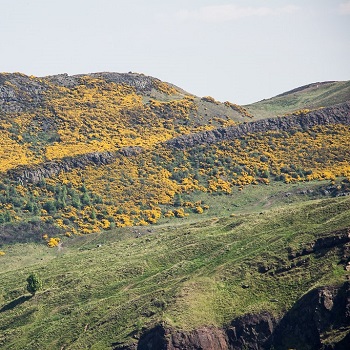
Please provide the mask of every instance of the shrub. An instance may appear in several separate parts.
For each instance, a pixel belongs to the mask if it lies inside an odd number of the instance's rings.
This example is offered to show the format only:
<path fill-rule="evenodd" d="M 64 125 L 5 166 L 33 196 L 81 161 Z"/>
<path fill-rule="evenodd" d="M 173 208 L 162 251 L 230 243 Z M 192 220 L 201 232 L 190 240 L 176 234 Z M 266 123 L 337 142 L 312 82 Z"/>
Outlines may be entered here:
<path fill-rule="evenodd" d="M 36 292 L 42 289 L 42 282 L 37 275 L 33 274 L 31 274 L 27 279 L 27 291 L 33 295 L 35 295 Z"/>
<path fill-rule="evenodd" d="M 47 243 L 48 247 L 52 248 L 58 246 L 60 241 L 60 239 L 58 238 L 53 238 L 53 237 L 49 239 Z"/>
<path fill-rule="evenodd" d="M 195 213 L 202 214 L 204 211 L 202 207 L 201 206 L 197 206 L 194 210 Z"/>

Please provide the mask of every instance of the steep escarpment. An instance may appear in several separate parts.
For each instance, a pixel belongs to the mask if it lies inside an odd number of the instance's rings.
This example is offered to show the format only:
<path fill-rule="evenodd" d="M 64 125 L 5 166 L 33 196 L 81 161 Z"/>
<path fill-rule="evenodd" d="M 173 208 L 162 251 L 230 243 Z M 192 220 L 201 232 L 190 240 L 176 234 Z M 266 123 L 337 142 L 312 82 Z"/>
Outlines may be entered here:
<path fill-rule="evenodd" d="M 58 175 L 62 172 L 68 172 L 77 169 L 83 169 L 90 165 L 101 166 L 113 163 L 117 158 L 122 156 L 129 157 L 137 155 L 143 151 L 142 147 L 135 146 L 137 147 L 125 147 L 117 152 L 95 152 L 73 157 L 69 157 L 58 160 L 52 161 L 37 165 L 25 167 L 26 166 L 21 166 L 7 172 L 7 175 L 12 179 L 22 184 L 30 183 L 35 184 L 46 178 L 52 178 Z"/>
<path fill-rule="evenodd" d="M 285 314 L 274 331 L 273 336 L 269 343 L 273 345 L 277 349 L 293 348 L 300 349 L 346 349 L 346 341 L 349 337 L 350 323 L 350 283 L 347 282 L 339 288 L 333 287 L 328 287 L 318 288 L 308 293 L 299 300 L 290 311 Z"/>
<path fill-rule="evenodd" d="M 221 328 L 210 326 L 205 326 L 189 331 L 185 331 L 170 327 L 163 323 L 142 333 L 137 343 L 127 346 L 117 346 L 113 349 L 138 350 L 149 350 L 153 349 L 172 350 L 192 349 L 213 350 L 228 350 L 251 349 L 257 350 L 280 349 L 298 349 L 302 350 L 331 349 L 345 350 L 350 336 L 350 282 L 347 281 L 340 285 L 334 286 L 326 286 L 315 288 L 307 292 L 286 312 L 282 312 L 277 316 L 269 311 L 264 311 L 257 313 L 248 313 L 234 319 L 228 324 Z M 324 235 L 306 246 L 313 247 L 311 251 L 302 250 L 303 254 L 313 254 L 318 258 L 334 248 L 339 254 L 346 249 L 350 241 L 349 228 L 344 228 Z M 340 263 L 345 269 L 348 263 L 342 259 Z M 347 262 L 350 256 L 346 254 Z"/>
<path fill-rule="evenodd" d="M 181 149 L 189 148 L 203 143 L 208 144 L 217 143 L 222 141 L 240 137 L 252 133 L 260 133 L 270 131 L 285 131 L 293 129 L 306 130 L 319 125 L 339 124 L 350 125 L 350 102 L 346 102 L 335 106 L 321 109 L 304 114 L 293 115 L 284 117 L 279 117 L 260 120 L 225 128 L 219 128 L 194 134 L 181 136 L 166 142 L 166 144 L 170 147 Z"/>
<path fill-rule="evenodd" d="M 25 167 L 21 166 L 8 172 L 9 177 L 22 184 L 28 183 L 28 182 L 36 184 L 45 178 L 52 178 L 63 172 L 67 172 L 76 169 L 82 169 L 89 165 L 98 165 L 100 166 L 112 163 L 116 157 L 115 153 L 107 152 L 94 152 L 75 157 L 66 158 L 61 160 L 51 161 L 40 165 L 29 167 Z"/>

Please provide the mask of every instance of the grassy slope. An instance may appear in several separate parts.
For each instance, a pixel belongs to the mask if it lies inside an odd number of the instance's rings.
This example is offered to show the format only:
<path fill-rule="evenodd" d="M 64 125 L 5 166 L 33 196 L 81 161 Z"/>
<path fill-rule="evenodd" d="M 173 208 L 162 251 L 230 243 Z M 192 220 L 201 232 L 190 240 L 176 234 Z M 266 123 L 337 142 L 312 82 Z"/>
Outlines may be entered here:
<path fill-rule="evenodd" d="M 239 197 L 231 203 L 231 207 L 240 204 L 239 210 L 233 218 L 222 207 L 224 198 L 230 206 L 229 197 L 219 196 L 212 200 L 213 214 L 220 214 L 221 218 L 205 216 L 180 220 L 172 219 L 157 226 L 125 228 L 104 234 L 66 239 L 61 250 L 49 249 L 42 245 L 26 244 L 3 247 L 7 254 L 2 257 L 0 300 L 0 346 L 4 349 L 71 349 L 107 349 L 115 342 L 131 342 L 133 336 L 143 329 L 161 321 L 173 326 L 188 329 L 210 324 L 221 325 L 234 317 L 250 311 L 269 310 L 278 314 L 287 309 L 304 293 L 314 286 L 341 282 L 346 278 L 343 268 L 337 265 L 340 251 L 334 250 L 326 251 L 321 260 L 312 254 L 308 265 L 272 276 L 258 272 L 258 264 L 285 266 L 289 264 L 287 257 L 287 247 L 299 249 L 312 240 L 333 230 L 350 226 L 350 197 L 319 199 L 304 202 L 286 203 L 293 200 L 282 195 L 286 191 L 297 191 L 296 187 L 283 185 L 280 189 L 272 187 L 256 210 L 269 206 L 277 206 L 260 215 L 256 212 L 243 213 L 250 203 Z M 30 299 L 25 291 L 25 278 L 32 272 L 38 273 L 44 282 L 44 290 Z M 249 187 L 248 199 L 252 200 L 263 194 L 264 190 L 260 187 Z M 241 285 L 250 285 L 245 290 Z"/>
<path fill-rule="evenodd" d="M 350 100 L 350 81 L 338 81 L 340 82 L 319 83 L 311 84 L 307 87 L 303 89 L 296 89 L 269 99 L 267 99 L 245 106 L 252 115 L 254 115 L 254 120 L 282 115 L 294 112 L 301 109 L 313 109 L 330 106 L 332 105 Z"/>

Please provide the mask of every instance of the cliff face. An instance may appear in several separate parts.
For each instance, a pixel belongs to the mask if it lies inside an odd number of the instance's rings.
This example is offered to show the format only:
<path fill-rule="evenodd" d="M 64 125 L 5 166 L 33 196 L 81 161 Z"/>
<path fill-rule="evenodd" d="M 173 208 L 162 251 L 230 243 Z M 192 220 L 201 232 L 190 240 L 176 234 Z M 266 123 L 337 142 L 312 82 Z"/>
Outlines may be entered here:
<path fill-rule="evenodd" d="M 320 349 L 345 349 L 344 345 L 344 337 L 340 337 L 339 341 L 333 341 L 331 337 L 341 331 L 349 328 L 350 324 L 350 283 L 346 282 L 341 288 L 329 287 L 319 288 L 311 291 L 301 298 L 287 314 L 282 319 L 274 331 L 272 338 L 268 343 L 272 345 L 277 349 L 284 349 L 289 348 L 313 350 Z"/>
<path fill-rule="evenodd" d="M 212 130 L 189 135 L 184 135 L 173 139 L 166 142 L 166 145 L 171 148 L 183 149 L 192 147 L 203 143 L 208 144 L 216 143 L 222 141 L 240 137 L 250 133 L 257 133 L 271 131 L 287 131 L 291 129 L 297 129 L 306 130 L 318 125 L 339 124 L 350 125 L 350 102 L 346 102 L 335 106 L 314 111 L 305 114 L 265 119 L 247 123 L 239 124 L 240 125 L 224 128 L 219 128 Z"/>
<path fill-rule="evenodd" d="M 71 158 L 65 158 L 61 160 L 46 162 L 46 163 L 30 167 L 19 167 L 13 170 L 8 171 L 8 175 L 13 179 L 23 184 L 28 183 L 32 183 L 36 184 L 45 178 L 51 178 L 56 176 L 61 172 L 66 172 L 76 168 L 83 169 L 87 166 L 92 165 L 98 165 L 98 166 L 110 164 L 118 157 L 118 154 L 128 157 L 133 156 L 143 151 L 142 147 L 137 146 L 133 147 L 123 147 L 118 153 L 112 152 L 94 152 Z"/>
<path fill-rule="evenodd" d="M 43 164 L 37 166 L 27 167 L 19 167 L 15 169 L 8 172 L 10 178 L 14 179 L 21 183 L 36 183 L 40 182 L 43 178 L 51 178 L 58 175 L 61 171 L 69 171 L 75 168 L 83 168 L 89 165 L 100 165 L 109 164 L 113 162 L 116 156 L 116 155 L 110 152 L 95 152 L 71 158 L 68 158 L 60 160 L 47 162 Z"/>
<path fill-rule="evenodd" d="M 143 333 L 138 342 L 128 346 L 118 346 L 115 350 L 200 350 L 239 350 L 243 349 L 260 350 L 281 349 L 316 350 L 320 349 L 327 350 L 347 350 L 350 339 L 350 282 L 346 282 L 340 286 L 327 286 L 314 289 L 302 296 L 289 311 L 279 318 L 266 311 L 255 314 L 247 314 L 232 320 L 230 324 L 223 328 L 209 327 L 203 327 L 187 332 L 159 325 Z M 289 259 L 293 260 L 298 257 L 313 253 L 318 256 L 325 253 L 329 249 L 337 247 L 342 251 L 342 258 L 340 263 L 348 270 L 350 256 L 348 248 L 350 241 L 350 228 L 335 231 L 327 236 L 316 240 L 298 252 L 289 251 Z"/>
<path fill-rule="evenodd" d="M 33 80 L 29 77 L 19 73 L 13 74 L 0 74 L 0 112 L 9 113 L 26 111 L 26 110 L 34 108 L 43 102 L 43 94 L 48 88 L 46 83 Z"/>
<path fill-rule="evenodd" d="M 120 347 L 114 349 L 137 350 L 182 350 L 186 349 L 217 350 L 232 350 L 251 349 L 255 350 L 280 349 L 286 349 L 291 348 L 301 350 L 332 349 L 345 350 L 350 337 L 348 332 L 350 325 L 350 283 L 346 282 L 340 287 L 323 287 L 312 290 L 301 298 L 290 311 L 285 314 L 281 319 L 277 319 L 268 312 L 257 314 L 248 314 L 233 320 L 228 327 L 221 329 L 213 327 L 205 327 L 189 332 L 184 332 L 160 326 L 154 328 L 144 333 L 136 345 Z M 337 341 L 331 338 L 332 334 L 338 334 Z"/>

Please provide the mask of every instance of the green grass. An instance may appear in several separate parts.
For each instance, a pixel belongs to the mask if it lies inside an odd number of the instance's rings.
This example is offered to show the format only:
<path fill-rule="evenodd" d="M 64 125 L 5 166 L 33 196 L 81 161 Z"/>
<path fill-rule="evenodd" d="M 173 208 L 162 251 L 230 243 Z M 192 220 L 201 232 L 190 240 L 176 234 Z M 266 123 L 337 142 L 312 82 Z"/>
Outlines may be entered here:
<path fill-rule="evenodd" d="M 279 115 L 282 115 L 294 112 L 301 109 L 313 109 L 330 106 L 350 100 L 350 81 L 341 81 L 337 82 L 331 82 L 318 85 L 313 85 L 305 89 L 287 94 L 283 94 L 269 99 L 264 100 L 245 106 L 252 115 L 254 115 L 254 120 L 272 117 Z"/>
<path fill-rule="evenodd" d="M 210 209 L 201 214 L 191 214 L 183 219 L 171 218 L 163 218 L 158 222 L 161 224 L 169 224 L 176 225 L 180 222 L 190 222 L 193 220 L 215 217 L 224 217 L 247 213 L 257 213 L 264 212 L 271 209 L 286 205 L 300 203 L 306 200 L 323 198 L 324 196 L 320 194 L 322 189 L 331 183 L 329 180 L 319 181 L 304 182 L 289 184 L 274 181 L 267 185 L 254 185 L 246 186 L 241 192 L 237 187 L 233 187 L 232 194 L 196 192 L 181 195 L 183 202 L 195 202 L 200 201 L 204 204 L 209 205 Z M 165 206 L 165 209 L 174 209 L 170 206 Z M 342 179 L 341 178 L 335 183 L 340 184 Z"/>
<path fill-rule="evenodd" d="M 202 325 L 223 325 L 235 317 L 245 313 L 266 310 L 279 314 L 291 307 L 298 298 L 311 288 L 320 285 L 341 283 L 345 278 L 344 270 L 339 267 L 340 251 L 336 249 L 325 250 L 322 258 L 311 254 L 307 265 L 279 273 L 270 274 L 257 272 L 260 265 L 271 266 L 271 271 L 289 265 L 287 248 L 300 249 L 309 242 L 334 230 L 350 226 L 350 197 L 308 200 L 282 204 L 282 200 L 292 198 L 276 195 L 276 206 L 268 199 L 277 188 L 268 190 L 261 186 L 255 193 L 253 185 L 250 192 L 240 198 L 218 196 L 211 200 L 212 216 L 193 216 L 189 219 L 164 222 L 157 226 L 125 228 L 102 234 L 96 234 L 64 240 L 62 250 L 50 249 L 40 243 L 17 244 L 1 247 L 7 254 L 1 257 L 0 316 L 0 348 L 6 349 L 110 349 L 115 342 L 134 342 L 133 336 L 160 322 L 183 329 L 192 329 Z M 31 298 L 25 291 L 26 277 L 32 272 L 37 273 L 43 281 L 44 289 Z M 224 198 L 231 201 L 231 207 L 238 209 L 233 218 L 228 215 L 216 216 Z M 250 212 L 238 212 L 261 195 L 268 198 Z"/>

